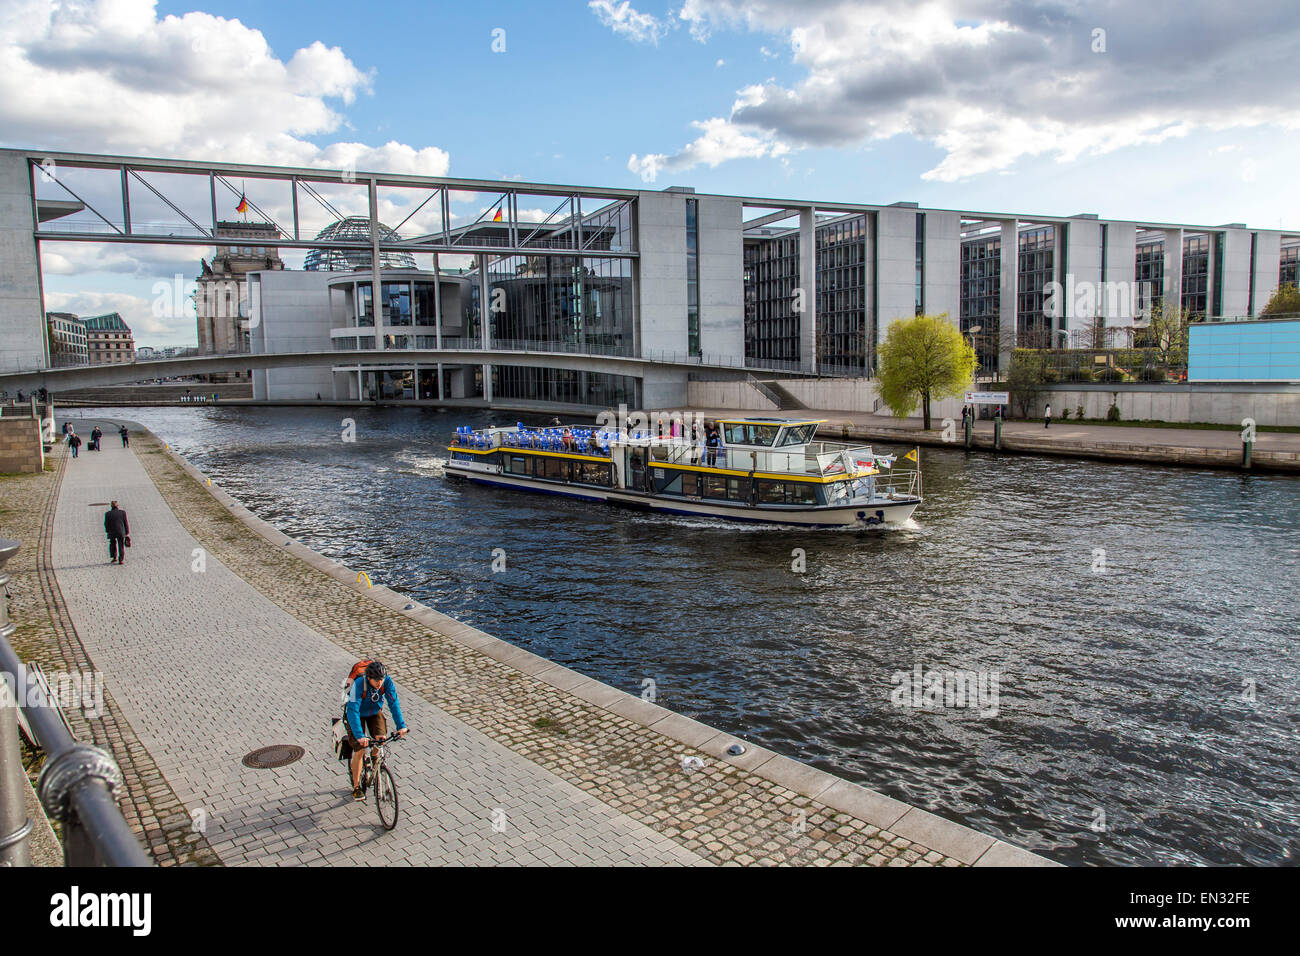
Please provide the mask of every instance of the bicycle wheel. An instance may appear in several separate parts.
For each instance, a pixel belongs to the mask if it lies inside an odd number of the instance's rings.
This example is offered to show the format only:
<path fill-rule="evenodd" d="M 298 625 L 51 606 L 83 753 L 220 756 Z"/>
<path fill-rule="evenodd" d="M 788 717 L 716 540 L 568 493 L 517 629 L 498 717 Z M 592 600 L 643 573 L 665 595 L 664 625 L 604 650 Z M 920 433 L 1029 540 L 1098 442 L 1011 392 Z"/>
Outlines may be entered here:
<path fill-rule="evenodd" d="M 382 824 L 386 830 L 391 830 L 396 826 L 399 810 L 399 805 L 397 793 L 393 776 L 386 766 L 381 766 L 375 777 L 375 793 L 376 807 Z"/>

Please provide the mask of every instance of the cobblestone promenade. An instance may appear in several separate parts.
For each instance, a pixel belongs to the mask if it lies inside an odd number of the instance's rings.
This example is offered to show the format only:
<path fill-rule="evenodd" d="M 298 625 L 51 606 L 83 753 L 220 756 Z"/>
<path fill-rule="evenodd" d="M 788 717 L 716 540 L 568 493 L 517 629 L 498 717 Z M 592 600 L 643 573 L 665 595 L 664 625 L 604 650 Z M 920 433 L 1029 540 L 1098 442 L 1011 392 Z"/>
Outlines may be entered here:
<path fill-rule="evenodd" d="M 106 439 L 103 452 L 66 462 L 54 516 L 52 564 L 73 627 L 140 748 L 158 767 L 160 800 L 173 793 L 204 834 L 177 832 L 174 808 L 164 844 L 196 844 L 228 864 L 648 864 L 947 865 L 1044 864 L 1042 858 L 753 746 L 739 759 L 725 756 L 731 737 L 528 655 L 428 609 L 389 608 L 330 572 L 326 561 L 291 543 L 242 513 L 238 518 L 150 437 L 134 433 L 130 451 Z M 412 735 L 392 751 L 404 812 L 395 832 L 381 831 L 372 805 L 353 803 L 342 768 L 330 754 L 329 723 L 337 708 L 339 679 L 359 656 L 380 656 L 395 676 Z M 109 564 L 101 517 L 114 497 L 128 511 L 134 544 L 123 567 Z M 300 744 L 304 759 L 278 770 L 251 770 L 240 763 L 244 754 L 270 744 Z M 684 771 L 682 758 L 694 756 L 704 765 Z"/>

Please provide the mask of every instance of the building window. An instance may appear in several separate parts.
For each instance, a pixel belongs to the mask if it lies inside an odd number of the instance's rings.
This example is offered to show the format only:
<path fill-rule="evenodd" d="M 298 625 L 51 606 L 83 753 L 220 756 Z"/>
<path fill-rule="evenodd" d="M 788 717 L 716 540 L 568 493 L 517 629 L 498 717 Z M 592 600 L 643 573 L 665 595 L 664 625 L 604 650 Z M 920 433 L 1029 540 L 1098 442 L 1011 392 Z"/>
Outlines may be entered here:
<path fill-rule="evenodd" d="M 915 268 L 915 315 L 923 315 L 925 310 L 924 287 L 925 213 L 917 213 L 916 218 Z"/>
<path fill-rule="evenodd" d="M 687 319 L 688 351 L 691 356 L 701 355 L 699 307 L 698 242 L 698 202 L 694 199 L 686 199 L 687 288 Z"/>

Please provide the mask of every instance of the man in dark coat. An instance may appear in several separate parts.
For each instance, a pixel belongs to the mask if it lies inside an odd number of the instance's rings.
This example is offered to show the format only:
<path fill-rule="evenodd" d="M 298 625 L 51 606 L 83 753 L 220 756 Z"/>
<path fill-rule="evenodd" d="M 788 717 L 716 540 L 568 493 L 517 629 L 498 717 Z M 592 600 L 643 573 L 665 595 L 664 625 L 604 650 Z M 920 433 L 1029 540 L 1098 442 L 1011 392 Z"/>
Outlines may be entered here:
<path fill-rule="evenodd" d="M 123 564 L 126 540 L 129 535 L 129 525 L 126 513 L 118 507 L 118 503 L 115 499 L 111 504 L 111 509 L 105 513 L 104 524 L 110 547 L 110 563 Z"/>

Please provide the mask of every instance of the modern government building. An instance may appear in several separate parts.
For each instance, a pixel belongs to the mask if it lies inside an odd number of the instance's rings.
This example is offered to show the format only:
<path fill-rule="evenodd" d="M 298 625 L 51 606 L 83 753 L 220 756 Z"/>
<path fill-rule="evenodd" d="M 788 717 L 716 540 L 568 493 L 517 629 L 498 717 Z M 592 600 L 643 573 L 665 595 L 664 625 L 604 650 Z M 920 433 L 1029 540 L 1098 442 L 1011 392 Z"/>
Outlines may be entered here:
<path fill-rule="evenodd" d="M 371 190 L 371 215 L 338 219 L 313 235 L 298 234 L 299 187 L 350 175 L 310 170 L 87 156 L 59 157 L 110 170 L 191 173 L 215 183 L 223 176 L 263 176 L 293 183 L 293 221 L 236 222 L 218 219 L 215 184 L 210 224 L 191 220 L 190 245 L 209 244 L 200 271 L 199 339 L 202 352 L 341 353 L 336 365 L 304 363 L 252 370 L 254 396 L 267 399 L 434 401 L 473 398 L 590 406 L 682 407 L 689 380 L 717 375 L 871 377 L 891 322 L 919 314 L 946 314 L 976 348 L 984 378 L 1007 372 L 1012 348 L 1097 348 L 1132 343 L 1153 308 L 1181 307 L 1210 321 L 1255 318 L 1276 289 L 1297 279 L 1300 230 L 1107 219 L 1091 214 L 1060 215 L 923 208 L 907 201 L 881 205 L 703 194 L 688 188 L 614 189 L 351 173 Z M 107 234 L 52 222 L 68 213 L 38 193 L 39 153 L 0 151 L 0 238 L 103 240 Z M 443 208 L 441 231 L 427 234 L 378 222 L 376 190 L 391 184 L 428 190 Z M 498 198 L 478 221 L 452 228 L 449 197 L 470 190 Z M 518 214 L 521 194 L 570 198 L 540 223 Z M 642 363 L 592 362 L 585 371 L 552 367 L 547 352 L 642 359 Z M 26 362 L 49 362 L 48 348 L 0 331 L 0 360 L 28 347 Z M 0 299 L 24 314 L 28 304 L 3 295 L 21 285 L 25 267 L 0 261 Z M 536 363 L 481 361 L 483 355 L 524 352 Z M 304 269 L 285 268 L 284 246 L 305 251 Z M 124 230 L 97 211 L 120 234 L 111 241 L 148 241 L 132 232 L 128 210 Z M 421 351 L 475 350 L 473 361 Z"/>

